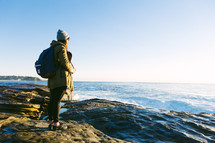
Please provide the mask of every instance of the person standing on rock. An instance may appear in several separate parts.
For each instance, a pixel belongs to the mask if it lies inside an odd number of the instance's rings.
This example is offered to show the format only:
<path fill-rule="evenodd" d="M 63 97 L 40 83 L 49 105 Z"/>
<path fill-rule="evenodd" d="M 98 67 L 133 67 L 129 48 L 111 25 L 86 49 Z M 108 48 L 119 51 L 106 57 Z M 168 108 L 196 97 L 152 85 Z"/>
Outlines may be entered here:
<path fill-rule="evenodd" d="M 69 52 L 68 47 L 68 42 L 70 39 L 68 33 L 63 30 L 59 29 L 57 33 L 57 41 L 53 40 L 50 45 L 55 48 L 54 49 L 54 55 L 55 59 L 54 59 L 56 64 L 59 65 L 56 73 L 53 77 L 49 78 L 48 79 L 48 85 L 51 94 L 49 103 L 48 108 L 48 117 L 50 122 L 49 126 L 49 130 L 55 130 L 60 127 L 59 118 L 60 102 L 67 89 L 73 91 L 73 82 L 72 75 L 76 70 L 73 66 L 71 62 L 71 58 L 72 54 Z"/>

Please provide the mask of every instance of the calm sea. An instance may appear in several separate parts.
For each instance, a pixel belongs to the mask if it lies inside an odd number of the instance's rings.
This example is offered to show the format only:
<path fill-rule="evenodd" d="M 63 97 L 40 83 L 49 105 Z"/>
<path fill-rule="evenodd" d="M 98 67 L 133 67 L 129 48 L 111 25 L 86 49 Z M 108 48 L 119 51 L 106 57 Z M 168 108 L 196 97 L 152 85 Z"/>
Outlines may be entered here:
<path fill-rule="evenodd" d="M 74 100 L 82 100 L 94 98 L 99 98 L 106 99 L 114 101 L 120 101 L 125 103 L 129 103 L 139 105 L 143 107 L 149 107 L 155 109 L 160 109 L 182 111 L 196 113 L 204 112 L 209 113 L 215 113 L 215 84 L 186 84 L 160 83 L 144 83 L 122 82 L 81 82 L 77 81 L 73 83 L 75 87 L 74 94 Z M 0 85 L 8 85 L 18 83 L 23 83 L 40 84 L 47 85 L 47 81 L 37 81 L 39 82 L 31 81 L 0 81 Z"/>

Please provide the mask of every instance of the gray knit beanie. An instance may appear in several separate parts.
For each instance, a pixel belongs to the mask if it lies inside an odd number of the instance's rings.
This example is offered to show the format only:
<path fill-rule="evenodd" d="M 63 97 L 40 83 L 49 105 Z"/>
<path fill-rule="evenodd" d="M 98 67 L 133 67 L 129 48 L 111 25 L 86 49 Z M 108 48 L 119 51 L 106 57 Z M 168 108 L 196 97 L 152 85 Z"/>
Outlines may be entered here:
<path fill-rule="evenodd" d="M 69 36 L 67 32 L 63 30 L 59 29 L 57 33 L 57 40 L 65 40 L 69 38 Z"/>

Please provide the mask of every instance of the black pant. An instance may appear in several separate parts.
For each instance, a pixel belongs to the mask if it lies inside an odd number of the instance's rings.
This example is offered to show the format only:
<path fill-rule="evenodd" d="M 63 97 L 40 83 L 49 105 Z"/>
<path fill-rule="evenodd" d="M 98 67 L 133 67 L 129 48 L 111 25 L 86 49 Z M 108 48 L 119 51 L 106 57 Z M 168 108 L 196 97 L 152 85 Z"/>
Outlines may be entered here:
<path fill-rule="evenodd" d="M 66 86 L 62 86 L 64 87 L 53 88 L 55 89 L 50 89 L 51 95 L 49 103 L 48 108 L 49 121 L 55 120 L 54 121 L 54 122 L 58 122 L 59 120 L 59 114 L 60 106 L 60 102 L 67 88 Z"/>

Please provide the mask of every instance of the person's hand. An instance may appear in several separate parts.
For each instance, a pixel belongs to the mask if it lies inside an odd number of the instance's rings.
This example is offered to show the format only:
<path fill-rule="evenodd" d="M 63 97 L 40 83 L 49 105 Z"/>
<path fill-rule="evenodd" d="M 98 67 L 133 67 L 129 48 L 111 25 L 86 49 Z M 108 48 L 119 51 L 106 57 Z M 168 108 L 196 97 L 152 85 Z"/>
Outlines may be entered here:
<path fill-rule="evenodd" d="M 72 69 L 72 73 L 73 75 L 76 71 L 76 68 L 73 67 Z"/>

